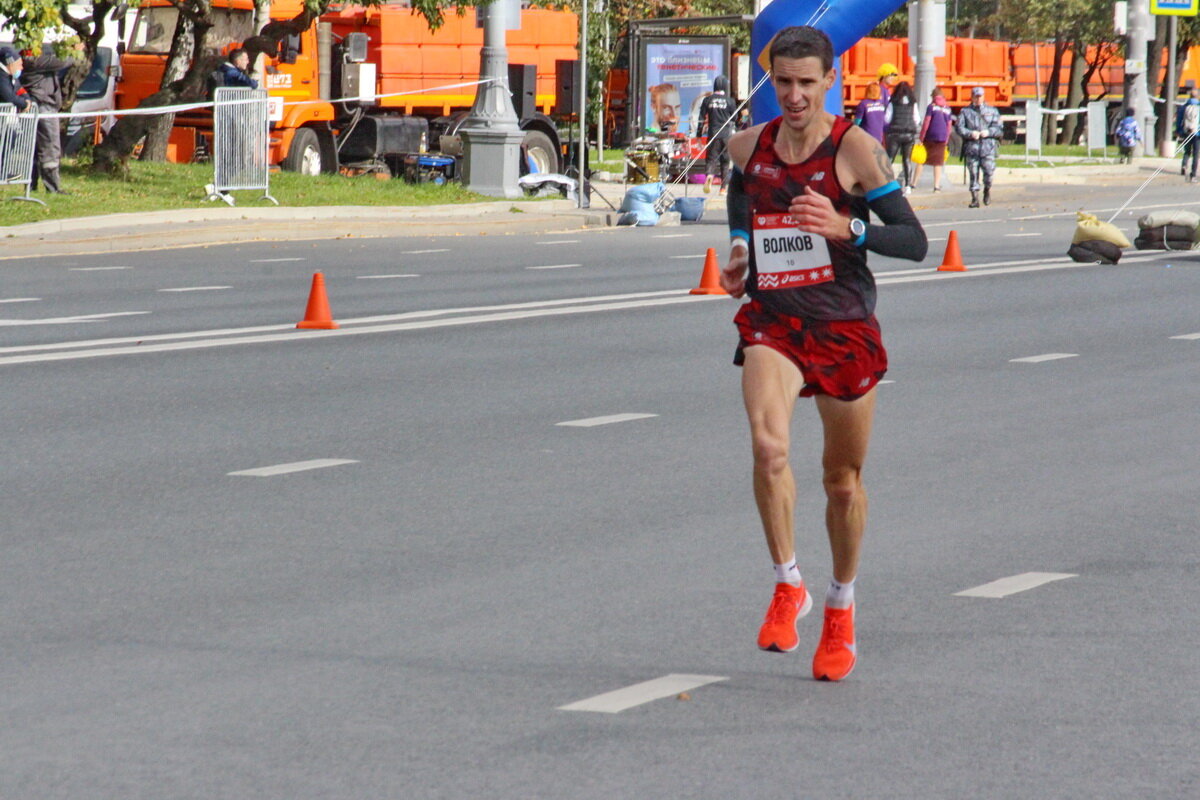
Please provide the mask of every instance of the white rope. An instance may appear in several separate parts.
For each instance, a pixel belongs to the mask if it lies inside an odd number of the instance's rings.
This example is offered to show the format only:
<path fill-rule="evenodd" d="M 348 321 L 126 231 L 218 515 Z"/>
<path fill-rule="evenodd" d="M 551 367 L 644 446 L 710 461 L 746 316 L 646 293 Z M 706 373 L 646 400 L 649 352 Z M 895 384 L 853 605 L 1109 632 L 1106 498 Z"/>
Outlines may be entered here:
<path fill-rule="evenodd" d="M 209 108 L 213 108 L 215 104 L 211 101 L 202 103 L 184 104 L 128 109 L 116 109 L 82 112 L 61 112 L 41 114 L 41 118 L 66 119 L 114 116 L 150 116 Z M 376 100 L 479 85 L 497 80 L 490 78 L 481 80 L 408 91 L 366 96 L 362 96 L 332 100 L 303 100 L 282 103 L 284 107 L 326 103 L 372 102 Z M 247 99 L 227 101 L 227 105 L 262 102 L 260 100 Z"/>
<path fill-rule="evenodd" d="M 1131 196 L 1107 221 L 1111 223 L 1144 191 L 1146 187 L 1166 169 L 1166 167 L 1158 167 Z M 1193 132 L 1180 142 L 1174 151 L 1174 156 L 1178 156 L 1190 141 L 1197 136 L 1197 132 Z"/>

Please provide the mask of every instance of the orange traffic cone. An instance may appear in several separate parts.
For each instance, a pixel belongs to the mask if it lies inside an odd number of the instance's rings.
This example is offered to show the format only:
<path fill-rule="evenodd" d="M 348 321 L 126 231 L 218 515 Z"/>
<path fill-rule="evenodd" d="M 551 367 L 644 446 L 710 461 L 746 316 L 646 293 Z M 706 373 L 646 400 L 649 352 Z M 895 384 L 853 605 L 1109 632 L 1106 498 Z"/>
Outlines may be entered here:
<path fill-rule="evenodd" d="M 326 291 L 323 273 L 315 272 L 313 278 L 311 290 L 304 318 L 296 327 L 302 329 L 336 329 L 340 327 L 332 318 Z"/>
<path fill-rule="evenodd" d="M 720 286 L 720 271 L 715 248 L 708 248 L 706 254 L 703 270 L 699 286 L 689 291 L 692 295 L 724 295 L 729 294 Z"/>
<path fill-rule="evenodd" d="M 946 249 L 942 264 L 938 267 L 938 271 L 968 271 L 963 263 L 956 231 L 951 230 L 949 235 Z"/>

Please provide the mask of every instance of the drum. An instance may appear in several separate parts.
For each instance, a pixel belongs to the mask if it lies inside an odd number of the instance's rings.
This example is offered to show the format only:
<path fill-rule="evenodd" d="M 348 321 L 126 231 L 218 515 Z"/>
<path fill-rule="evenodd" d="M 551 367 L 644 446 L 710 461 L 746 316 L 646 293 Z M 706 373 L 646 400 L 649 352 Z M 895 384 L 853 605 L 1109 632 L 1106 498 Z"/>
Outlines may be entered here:
<path fill-rule="evenodd" d="M 626 181 L 630 183 L 639 184 L 659 181 L 659 161 L 657 153 L 653 151 L 638 150 L 626 152 Z"/>

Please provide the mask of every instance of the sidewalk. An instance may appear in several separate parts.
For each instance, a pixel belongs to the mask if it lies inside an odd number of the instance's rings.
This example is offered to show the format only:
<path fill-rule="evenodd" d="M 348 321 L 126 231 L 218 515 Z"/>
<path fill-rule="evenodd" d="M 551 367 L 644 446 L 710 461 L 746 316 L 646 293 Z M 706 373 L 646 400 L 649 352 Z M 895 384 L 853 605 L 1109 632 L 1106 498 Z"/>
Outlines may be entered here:
<path fill-rule="evenodd" d="M 0 228 L 0 262 L 14 259 L 185 247 L 258 241 L 289 241 L 365 237 L 464 235 L 509 235 L 560 232 L 612 225 L 618 216 L 600 196 L 619 207 L 626 188 L 621 182 L 596 182 L 590 209 L 580 209 L 565 199 L 500 201 L 471 204 L 405 207 L 355 206 L 293 207 L 198 207 L 194 209 L 63 219 Z M 1137 183 L 1149 178 L 1158 167 L 1165 168 L 1162 177 L 1177 176 L 1177 159 L 1140 158 L 1133 164 L 1078 164 L 1038 169 L 997 169 L 993 204 L 1016 200 L 1024 187 L 1073 187 L 1102 180 L 1106 183 Z M 967 204 L 962 164 L 955 161 L 946 166 L 942 192 L 932 193 L 932 168 L 924 168 L 919 185 L 909 199 L 915 208 L 948 208 Z M 714 192 L 706 196 L 699 185 L 675 185 L 669 189 L 676 196 L 706 197 L 705 216 L 725 215 L 725 197 Z M 679 224 L 669 214 L 660 224 Z"/>

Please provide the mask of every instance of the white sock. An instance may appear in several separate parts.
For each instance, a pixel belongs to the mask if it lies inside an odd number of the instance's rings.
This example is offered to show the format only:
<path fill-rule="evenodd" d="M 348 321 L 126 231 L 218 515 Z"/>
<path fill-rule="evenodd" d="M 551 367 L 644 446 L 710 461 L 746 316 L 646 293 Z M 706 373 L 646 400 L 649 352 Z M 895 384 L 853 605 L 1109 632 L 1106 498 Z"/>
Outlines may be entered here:
<path fill-rule="evenodd" d="M 802 582 L 801 576 L 794 557 L 785 563 L 774 565 L 776 583 L 786 583 L 796 586 L 800 586 Z"/>
<path fill-rule="evenodd" d="M 826 594 L 826 605 L 832 608 L 842 609 L 849 608 L 854 602 L 854 589 L 855 579 L 845 583 L 841 583 L 831 578 L 829 587 Z"/>

